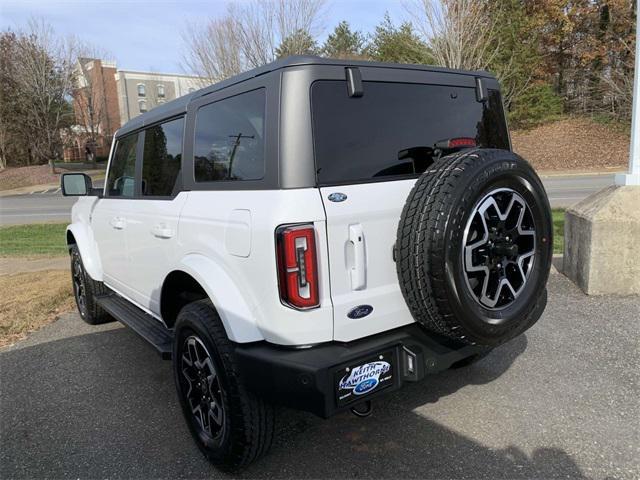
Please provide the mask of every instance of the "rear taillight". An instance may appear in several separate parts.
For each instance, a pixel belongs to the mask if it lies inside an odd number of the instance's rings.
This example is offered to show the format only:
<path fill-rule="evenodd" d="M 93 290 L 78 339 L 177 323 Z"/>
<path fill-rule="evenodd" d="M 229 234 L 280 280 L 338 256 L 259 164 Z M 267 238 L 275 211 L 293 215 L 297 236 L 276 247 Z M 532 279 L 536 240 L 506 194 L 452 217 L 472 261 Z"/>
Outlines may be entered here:
<path fill-rule="evenodd" d="M 448 141 L 449 148 L 457 148 L 474 147 L 476 146 L 476 142 L 474 138 L 462 137 L 457 138 L 453 138 Z"/>
<path fill-rule="evenodd" d="M 477 142 L 474 138 L 466 137 L 457 137 L 454 138 L 443 140 L 436 143 L 436 147 L 442 149 L 452 149 L 471 148 L 477 146 Z"/>
<path fill-rule="evenodd" d="M 318 279 L 315 239 L 315 231 L 313 225 L 295 225 L 279 227 L 276 233 L 280 296 L 283 303 L 295 308 L 307 309 L 319 306 Z"/>

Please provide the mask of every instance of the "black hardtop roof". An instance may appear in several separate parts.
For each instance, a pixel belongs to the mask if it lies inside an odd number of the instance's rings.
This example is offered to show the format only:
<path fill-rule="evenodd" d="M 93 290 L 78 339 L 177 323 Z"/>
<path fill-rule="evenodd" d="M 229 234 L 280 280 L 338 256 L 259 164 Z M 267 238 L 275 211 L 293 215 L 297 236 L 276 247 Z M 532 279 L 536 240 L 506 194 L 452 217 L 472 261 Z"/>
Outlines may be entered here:
<path fill-rule="evenodd" d="M 156 107 L 149 111 L 134 118 L 123 125 L 116 133 L 118 137 L 143 127 L 185 112 L 191 100 L 223 89 L 261 75 L 289 67 L 312 65 L 349 66 L 375 68 L 389 68 L 426 71 L 468 75 L 476 77 L 495 78 L 492 74 L 485 71 L 473 71 L 457 70 L 429 65 L 415 64 L 402 64 L 382 62 L 332 59 L 309 55 L 304 56 L 290 56 L 242 73 L 206 87 Z"/>

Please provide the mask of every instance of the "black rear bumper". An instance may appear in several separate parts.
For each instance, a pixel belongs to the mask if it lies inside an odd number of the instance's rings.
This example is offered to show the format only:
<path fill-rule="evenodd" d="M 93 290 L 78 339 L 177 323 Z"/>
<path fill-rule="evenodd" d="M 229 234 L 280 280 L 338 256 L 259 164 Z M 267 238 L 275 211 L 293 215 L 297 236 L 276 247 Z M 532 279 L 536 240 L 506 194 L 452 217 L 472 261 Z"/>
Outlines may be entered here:
<path fill-rule="evenodd" d="M 332 342 L 305 349 L 289 349 L 262 342 L 251 344 L 237 344 L 236 352 L 241 374 L 248 388 L 256 394 L 276 404 L 310 412 L 325 418 L 359 403 L 398 389 L 406 382 L 419 381 L 427 375 L 439 372 L 468 357 L 484 352 L 486 348 L 470 345 L 462 346 L 442 337 L 427 332 L 417 325 L 413 324 L 359 340 L 347 343 Z M 338 379 L 347 372 L 347 367 L 384 355 L 391 355 L 393 359 L 390 378 L 383 388 L 375 390 L 365 395 L 355 395 L 347 399 L 338 400 Z"/>

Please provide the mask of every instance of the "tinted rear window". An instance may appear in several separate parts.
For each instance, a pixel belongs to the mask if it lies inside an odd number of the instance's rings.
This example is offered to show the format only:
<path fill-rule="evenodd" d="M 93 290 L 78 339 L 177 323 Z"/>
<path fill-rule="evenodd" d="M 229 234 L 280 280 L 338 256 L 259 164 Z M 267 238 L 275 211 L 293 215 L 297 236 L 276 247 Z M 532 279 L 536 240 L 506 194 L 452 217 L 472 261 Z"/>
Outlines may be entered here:
<path fill-rule="evenodd" d="M 399 83 L 363 82 L 364 96 L 349 98 L 345 81 L 318 81 L 311 86 L 317 180 L 320 185 L 363 182 L 415 176 L 423 172 L 437 157 L 451 152 L 441 147 L 449 140 L 469 138 L 481 147 L 509 149 L 508 135 L 499 91 L 489 89 L 489 100 L 483 103 L 476 101 L 476 93 L 474 88 Z"/>
<path fill-rule="evenodd" d="M 197 111 L 194 152 L 195 178 L 197 182 L 228 180 L 258 180 L 264 177 L 265 167 L 264 163 L 265 129 L 265 89 L 258 89 L 203 106 Z"/>

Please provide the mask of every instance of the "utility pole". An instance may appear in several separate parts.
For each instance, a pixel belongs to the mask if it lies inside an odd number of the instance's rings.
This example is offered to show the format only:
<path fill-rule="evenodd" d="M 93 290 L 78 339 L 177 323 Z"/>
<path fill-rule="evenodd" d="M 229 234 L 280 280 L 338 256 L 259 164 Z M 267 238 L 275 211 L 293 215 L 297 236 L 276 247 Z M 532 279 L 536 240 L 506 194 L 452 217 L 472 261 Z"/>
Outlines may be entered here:
<path fill-rule="evenodd" d="M 632 117 L 630 147 L 629 170 L 627 174 L 622 174 L 616 175 L 615 181 L 617 185 L 623 186 L 628 185 L 640 186 L 640 108 L 639 104 L 640 100 L 640 42 L 639 38 L 640 34 L 640 24 L 639 20 L 640 8 L 640 0 L 636 1 L 636 37 L 634 78 L 632 108 Z"/>
<path fill-rule="evenodd" d="M 232 151 L 229 158 L 229 166 L 227 174 L 227 179 L 230 179 L 231 177 L 233 161 L 236 154 L 237 148 L 239 147 L 241 139 L 246 138 L 254 139 L 254 135 L 244 135 L 243 136 L 241 132 L 236 135 L 231 135 L 228 137 L 235 139 L 233 145 Z"/>

